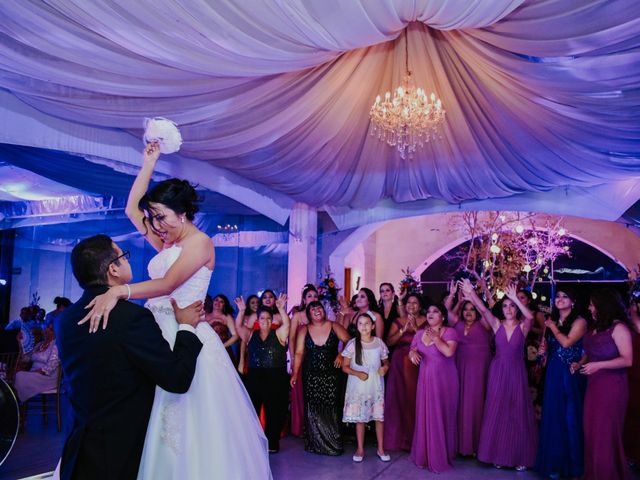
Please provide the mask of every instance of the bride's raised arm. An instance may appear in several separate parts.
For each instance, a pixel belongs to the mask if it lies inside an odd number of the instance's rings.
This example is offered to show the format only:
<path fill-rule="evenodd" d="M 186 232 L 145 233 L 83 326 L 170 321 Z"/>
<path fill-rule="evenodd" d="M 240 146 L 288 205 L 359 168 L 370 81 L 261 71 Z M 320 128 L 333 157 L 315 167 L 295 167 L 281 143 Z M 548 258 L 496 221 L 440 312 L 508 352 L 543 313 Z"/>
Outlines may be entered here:
<path fill-rule="evenodd" d="M 158 142 L 147 144 L 143 152 L 143 164 L 131 188 L 128 198 L 125 210 L 126 215 L 140 233 L 142 233 L 153 247 L 158 251 L 163 250 L 163 243 L 161 239 L 153 230 L 145 220 L 145 215 L 139 206 L 139 202 L 146 193 L 157 161 L 160 155 L 160 148 Z"/>

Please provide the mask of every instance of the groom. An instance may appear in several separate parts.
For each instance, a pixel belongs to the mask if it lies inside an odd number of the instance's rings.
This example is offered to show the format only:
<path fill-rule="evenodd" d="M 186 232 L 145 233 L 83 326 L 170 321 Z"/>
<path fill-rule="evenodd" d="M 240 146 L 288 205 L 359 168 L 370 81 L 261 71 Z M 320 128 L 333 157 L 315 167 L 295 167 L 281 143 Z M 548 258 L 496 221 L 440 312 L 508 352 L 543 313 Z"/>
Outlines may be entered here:
<path fill-rule="evenodd" d="M 182 310 L 172 302 L 179 328 L 172 351 L 150 311 L 136 304 L 121 300 L 112 311 L 108 328 L 89 334 L 89 322 L 81 326 L 76 323 L 86 315 L 85 306 L 97 295 L 103 293 L 111 286 L 122 285 L 131 281 L 132 275 L 127 252 L 123 252 L 107 235 L 97 235 L 81 241 L 72 251 L 71 262 L 74 275 L 84 292 L 80 300 L 66 310 L 55 325 L 57 343 L 63 371 L 70 388 L 70 397 L 73 413 L 73 425 L 63 447 L 60 479 L 136 479 L 156 385 L 170 392 L 183 393 L 189 389 L 195 370 L 197 357 L 203 345 L 195 334 L 195 327 L 202 316 L 202 302 L 197 302 Z"/>

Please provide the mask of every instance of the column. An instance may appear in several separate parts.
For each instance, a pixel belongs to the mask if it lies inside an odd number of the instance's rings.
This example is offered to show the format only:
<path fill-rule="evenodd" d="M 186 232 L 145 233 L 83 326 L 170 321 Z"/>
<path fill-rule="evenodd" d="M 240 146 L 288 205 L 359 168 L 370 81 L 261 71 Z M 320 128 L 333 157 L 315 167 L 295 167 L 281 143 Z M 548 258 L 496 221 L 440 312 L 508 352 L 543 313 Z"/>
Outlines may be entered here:
<path fill-rule="evenodd" d="M 303 203 L 296 203 L 292 209 L 289 221 L 288 258 L 288 309 L 299 304 L 303 286 L 307 283 L 317 283 L 316 261 L 317 253 L 317 209 Z"/>

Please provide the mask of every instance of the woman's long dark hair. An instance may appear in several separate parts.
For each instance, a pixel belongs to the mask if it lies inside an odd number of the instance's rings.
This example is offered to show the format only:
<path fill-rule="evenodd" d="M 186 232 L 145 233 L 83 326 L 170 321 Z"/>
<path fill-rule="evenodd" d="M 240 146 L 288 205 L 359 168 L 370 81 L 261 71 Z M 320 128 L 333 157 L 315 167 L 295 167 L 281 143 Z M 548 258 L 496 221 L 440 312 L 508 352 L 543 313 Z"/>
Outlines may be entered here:
<path fill-rule="evenodd" d="M 357 324 L 356 322 L 355 343 L 355 360 L 356 364 L 361 365 L 363 364 L 362 357 L 362 344 L 359 330 L 357 328 Z M 365 313 L 358 316 L 358 320 L 363 317 L 369 318 L 371 322 L 373 327 L 375 328 L 375 318 L 371 316 L 367 313 Z"/>
<path fill-rule="evenodd" d="M 269 292 L 273 295 L 276 300 L 278 298 L 277 297 L 274 291 L 270 289 L 265 289 L 259 297 L 260 303 L 258 310 L 261 311 L 270 311 L 273 317 L 278 311 L 277 307 L 274 302 L 274 307 L 267 307 L 263 305 L 263 298 L 265 294 L 265 293 Z"/>
<path fill-rule="evenodd" d="M 369 305 L 369 310 L 373 311 L 377 313 L 380 313 L 376 299 L 375 295 L 371 289 L 364 287 L 359 290 L 364 292 L 367 297 Z"/>
<path fill-rule="evenodd" d="M 612 288 L 608 287 L 593 291 L 590 296 L 590 300 L 596 311 L 596 315 L 593 319 L 592 327 L 598 332 L 606 331 L 617 321 L 628 323 L 628 319 L 623 301 L 619 292 Z"/>
<path fill-rule="evenodd" d="M 217 294 L 214 298 L 208 293 L 205 298 L 204 307 L 205 312 L 210 314 L 213 310 L 213 303 L 216 298 L 220 298 L 223 302 L 223 306 L 222 311 L 223 315 L 228 315 L 233 316 L 234 312 L 233 308 L 229 300 L 226 296 L 222 294 Z"/>
<path fill-rule="evenodd" d="M 150 215 L 142 219 L 144 223 L 149 222 L 153 231 L 159 230 L 154 226 L 153 214 L 154 210 L 150 203 L 156 203 L 164 205 L 179 215 L 183 215 L 192 222 L 199 209 L 198 204 L 201 201 L 194 187 L 186 180 L 182 180 L 177 178 L 173 178 L 161 182 L 157 184 L 142 197 L 139 202 L 138 207 Z"/>
<path fill-rule="evenodd" d="M 217 297 L 223 301 L 223 305 L 222 312 L 224 315 L 228 315 L 233 316 L 234 312 L 234 310 L 228 298 L 223 294 L 217 294 L 213 299 L 214 301 Z"/>
<path fill-rule="evenodd" d="M 505 295 L 505 296 L 496 302 L 494 306 L 491 310 L 492 314 L 501 321 L 505 320 L 503 309 L 503 305 L 506 300 L 514 302 Z M 521 311 L 516 304 L 516 320 L 522 320 L 523 316 Z"/>
<path fill-rule="evenodd" d="M 381 294 L 380 299 L 378 302 L 378 306 L 379 312 L 382 317 L 384 325 L 383 334 L 383 338 L 386 339 L 390 330 L 391 326 L 396 319 L 399 318 L 398 310 L 399 304 L 399 300 L 397 295 L 395 295 L 395 291 L 393 285 L 388 282 L 384 282 L 379 285 L 379 290 L 384 286 L 388 286 L 391 290 L 394 295 L 388 317 L 385 317 L 385 311 L 383 299 Z"/>
<path fill-rule="evenodd" d="M 251 300 L 254 298 L 258 299 L 258 310 L 260 307 L 260 299 L 257 295 L 253 294 L 252 293 L 247 299 L 245 303 L 245 309 L 244 313 L 245 317 L 247 317 L 257 312 L 253 312 L 250 307 Z"/>
<path fill-rule="evenodd" d="M 464 310 L 467 304 L 470 304 L 473 308 L 476 314 L 476 318 L 475 322 L 480 320 L 482 315 L 481 314 L 476 306 L 469 300 L 464 300 L 460 308 L 459 314 L 459 318 L 464 322 L 463 315 Z"/>
<path fill-rule="evenodd" d="M 305 302 L 305 299 L 307 295 L 310 291 L 313 291 L 317 293 L 317 291 L 316 287 L 312 284 L 306 284 L 304 288 L 303 289 L 300 303 L 297 308 L 296 306 L 296 311 L 300 312 L 305 311 L 307 306 Z"/>
<path fill-rule="evenodd" d="M 391 321 L 398 317 L 397 312 L 399 301 L 398 297 L 395 293 L 395 290 L 392 284 L 388 282 L 384 282 L 379 285 L 379 290 L 384 286 L 388 286 L 391 290 L 394 295 L 391 308 L 388 319 L 385 319 Z M 384 320 L 384 303 L 381 295 L 378 303 L 378 307 Z"/>
<path fill-rule="evenodd" d="M 573 304 L 571 311 L 561 326 L 558 323 L 559 331 L 565 335 L 568 335 L 575 320 L 580 317 L 580 310 L 578 304 L 578 299 L 575 291 L 568 287 L 562 287 L 557 289 L 556 296 L 558 292 L 563 292 L 572 300 Z M 551 317 L 557 324 L 560 318 L 560 313 L 558 309 L 555 305 L 555 300 L 554 300 L 551 315 Z"/>
<path fill-rule="evenodd" d="M 529 301 L 527 305 L 527 307 L 530 311 L 535 312 L 539 311 L 539 307 L 538 303 L 536 299 L 534 299 L 532 294 L 529 290 L 525 289 L 520 289 L 517 293 L 522 293 L 527 296 L 527 297 Z"/>

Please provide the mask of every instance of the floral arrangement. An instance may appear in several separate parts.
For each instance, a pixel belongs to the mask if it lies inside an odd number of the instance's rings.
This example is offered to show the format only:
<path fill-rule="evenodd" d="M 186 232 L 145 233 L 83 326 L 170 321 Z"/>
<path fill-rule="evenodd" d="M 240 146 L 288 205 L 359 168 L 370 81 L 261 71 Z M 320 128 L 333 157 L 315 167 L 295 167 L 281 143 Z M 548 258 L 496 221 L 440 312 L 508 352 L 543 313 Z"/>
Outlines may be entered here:
<path fill-rule="evenodd" d="M 167 119 L 160 117 L 156 117 L 152 119 L 146 118 L 144 124 L 145 128 L 144 139 L 145 144 L 155 142 L 159 143 L 161 153 L 166 154 L 177 152 L 182 144 L 182 137 L 175 123 Z"/>
<path fill-rule="evenodd" d="M 485 281 L 491 292 L 500 298 L 509 284 L 515 282 L 519 284 L 519 288 L 526 288 L 532 292 L 537 280 L 551 280 L 552 264 L 560 256 L 571 256 L 569 236 L 559 221 L 553 223 L 550 218 L 538 217 L 530 213 L 494 211 L 480 216 L 478 212 L 465 212 L 461 217 L 463 224 L 455 226 L 456 230 L 464 230 L 471 239 L 469 248 L 460 252 L 462 256 L 459 260 L 459 270 L 476 272 L 477 276 Z M 454 260 L 451 256 L 447 259 Z"/>
<path fill-rule="evenodd" d="M 402 271 L 404 278 L 400 282 L 399 286 L 400 290 L 409 293 L 415 293 L 422 294 L 421 285 L 418 279 L 416 279 L 414 275 L 414 271 L 409 267 Z"/>
<path fill-rule="evenodd" d="M 318 285 L 318 296 L 321 301 L 328 303 L 332 310 L 336 313 L 340 308 L 338 293 L 341 289 L 337 285 L 333 274 L 329 268 L 327 268 L 324 276 Z"/>

